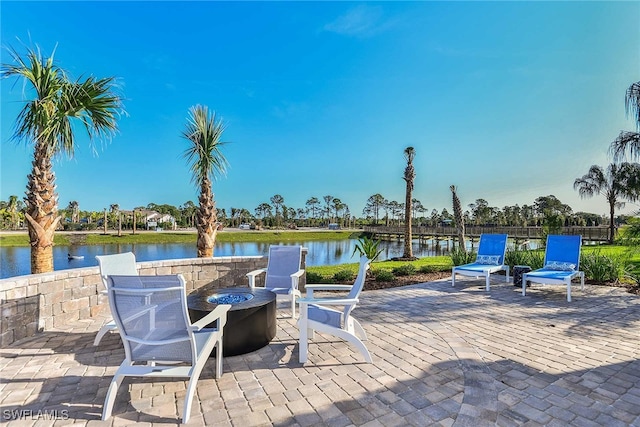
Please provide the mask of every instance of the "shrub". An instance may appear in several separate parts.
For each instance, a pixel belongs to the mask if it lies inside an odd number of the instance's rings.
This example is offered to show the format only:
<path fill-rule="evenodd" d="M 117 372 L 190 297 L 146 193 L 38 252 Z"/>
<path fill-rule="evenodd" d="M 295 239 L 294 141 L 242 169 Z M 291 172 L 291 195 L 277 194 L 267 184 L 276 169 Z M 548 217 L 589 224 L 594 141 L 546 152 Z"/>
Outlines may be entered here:
<path fill-rule="evenodd" d="M 433 273 L 439 271 L 439 267 L 434 265 L 424 265 L 420 267 L 419 272 L 422 273 Z"/>
<path fill-rule="evenodd" d="M 390 282 L 394 280 L 395 278 L 394 273 L 388 270 L 377 270 L 373 272 L 376 281 L 381 282 Z"/>
<path fill-rule="evenodd" d="M 333 275 L 333 279 L 336 281 L 340 282 L 345 281 L 350 281 L 354 279 L 355 275 L 352 271 L 348 270 L 340 270 Z"/>
<path fill-rule="evenodd" d="M 580 265 L 580 270 L 584 271 L 586 278 L 599 282 L 616 282 L 626 276 L 629 276 L 630 267 L 629 258 L 623 255 L 616 256 L 603 254 L 598 250 L 581 254 Z"/>
<path fill-rule="evenodd" d="M 326 281 L 324 277 L 320 274 L 315 272 L 306 271 L 306 282 L 310 284 L 314 283 L 319 284 L 323 283 Z"/>
<path fill-rule="evenodd" d="M 415 266 L 411 264 L 406 264 L 398 267 L 394 267 L 392 270 L 393 275 L 398 276 L 408 276 L 416 273 L 417 270 Z"/>
<path fill-rule="evenodd" d="M 450 256 L 452 260 L 454 266 L 462 265 L 465 264 L 470 263 L 474 261 L 476 257 L 476 253 L 472 251 L 464 251 L 457 247 L 450 252 Z"/>
<path fill-rule="evenodd" d="M 542 268 L 544 260 L 544 252 L 540 250 L 521 250 L 519 249 L 511 250 L 507 249 L 505 256 L 505 264 L 510 266 L 511 270 L 515 265 L 525 265 L 530 267 L 534 270 L 537 269 Z"/>

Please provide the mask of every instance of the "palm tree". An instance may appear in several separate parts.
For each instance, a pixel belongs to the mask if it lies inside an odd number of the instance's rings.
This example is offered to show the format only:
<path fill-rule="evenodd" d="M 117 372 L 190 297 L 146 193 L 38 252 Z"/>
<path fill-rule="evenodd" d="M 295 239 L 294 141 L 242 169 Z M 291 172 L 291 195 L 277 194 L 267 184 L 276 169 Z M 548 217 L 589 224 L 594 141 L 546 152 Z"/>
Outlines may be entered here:
<path fill-rule="evenodd" d="M 32 171 L 28 176 L 25 218 L 27 222 L 31 248 L 31 273 L 53 272 L 53 236 L 61 217 L 58 213 L 58 196 L 56 192 L 55 177 L 52 166 L 52 158 L 60 154 L 65 154 L 72 158 L 76 147 L 73 122 L 74 117 L 87 132 L 91 145 L 96 137 L 101 139 L 112 135 L 117 129 L 116 119 L 122 113 L 121 98 L 114 91 L 114 77 L 98 79 L 91 77 L 82 80 L 71 80 L 63 69 L 54 64 L 53 55 L 45 59 L 39 50 L 28 49 L 25 60 L 14 49 L 9 52 L 15 64 L 2 66 L 1 77 L 21 77 L 35 92 L 33 99 L 26 102 L 17 119 L 14 138 L 34 145 Z"/>
<path fill-rule="evenodd" d="M 183 137 L 190 141 L 191 145 L 185 150 L 184 155 L 192 172 L 192 180 L 199 189 L 199 206 L 196 218 L 196 226 L 198 234 L 197 245 L 197 257 L 212 257 L 217 233 L 217 214 L 212 186 L 212 181 L 219 175 L 225 175 L 228 163 L 220 150 L 223 143 L 220 139 L 224 130 L 222 120 L 216 121 L 215 112 L 210 113 L 206 106 L 197 105 L 191 108 L 186 128 L 183 132 Z"/>
<path fill-rule="evenodd" d="M 16 222 L 16 216 L 18 208 L 18 199 L 16 195 L 11 195 L 9 198 L 7 206 L 7 211 L 9 212 L 10 216 L 11 227 L 12 229 L 16 229 L 17 227 Z"/>
<path fill-rule="evenodd" d="M 601 167 L 597 165 L 591 166 L 588 173 L 582 177 L 575 180 L 574 185 L 574 189 L 578 190 L 581 197 L 592 197 L 597 194 L 605 196 L 609 206 L 610 227 L 609 242 L 613 243 L 615 235 L 615 226 L 614 219 L 615 209 L 624 207 L 624 203 L 620 199 L 626 199 L 630 201 L 636 201 L 640 192 L 640 164 L 636 163 L 624 163 L 618 164 L 610 164 L 605 173 Z"/>
<path fill-rule="evenodd" d="M 79 205 L 77 201 L 70 201 L 69 204 L 67 209 L 68 209 L 71 215 L 71 222 L 74 223 L 78 223 L 80 222 L 79 217 L 80 216 L 79 209 Z"/>
<path fill-rule="evenodd" d="M 464 253 L 466 253 L 465 234 L 465 229 L 464 218 L 460 200 L 457 195 L 457 190 L 455 185 L 451 185 L 450 189 L 452 193 L 452 200 L 454 215 L 458 237 L 459 250 Z"/>
<path fill-rule="evenodd" d="M 628 151 L 631 158 L 636 159 L 640 157 L 640 81 L 634 83 L 627 89 L 625 97 L 625 109 L 627 116 L 631 114 L 635 122 L 637 131 L 622 131 L 616 139 L 611 143 L 610 150 L 615 161 L 619 161 L 623 159 Z"/>
<path fill-rule="evenodd" d="M 406 183 L 405 204 L 404 202 L 405 212 L 404 248 L 404 250 L 402 258 L 413 259 L 412 244 L 412 219 L 411 210 L 412 192 L 414 187 L 415 171 L 413 165 L 413 160 L 415 157 L 415 149 L 412 147 L 406 147 L 404 151 L 404 156 L 407 163 L 405 169 L 403 178 Z"/>

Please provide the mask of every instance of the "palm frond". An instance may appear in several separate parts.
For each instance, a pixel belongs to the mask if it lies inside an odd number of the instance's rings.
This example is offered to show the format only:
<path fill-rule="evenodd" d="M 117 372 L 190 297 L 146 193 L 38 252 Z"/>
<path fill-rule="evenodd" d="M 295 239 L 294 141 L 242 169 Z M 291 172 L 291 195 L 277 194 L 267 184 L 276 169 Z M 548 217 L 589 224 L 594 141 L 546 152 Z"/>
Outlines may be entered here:
<path fill-rule="evenodd" d="M 113 78 L 96 79 L 91 77 L 83 81 L 70 81 L 65 72 L 54 63 L 53 55 L 45 59 L 38 49 L 28 49 L 24 59 L 14 50 L 10 49 L 10 54 L 16 64 L 3 65 L 1 75 L 4 78 L 16 76 L 21 77 L 30 84 L 35 92 L 35 97 L 26 103 L 17 118 L 14 139 L 46 145 L 49 156 L 62 152 L 73 157 L 75 140 L 71 119 L 78 119 L 86 129 L 91 142 L 96 138 L 110 137 L 117 128 L 116 119 L 124 112 L 120 96 L 114 92 Z"/>
<path fill-rule="evenodd" d="M 616 163 L 627 158 L 627 156 L 632 159 L 640 158 L 640 133 L 628 131 L 621 131 L 618 137 L 610 145 L 609 151 Z"/>
<path fill-rule="evenodd" d="M 225 128 L 221 120 L 216 120 L 215 112 L 210 113 L 208 107 L 198 105 L 191 108 L 186 128 L 181 135 L 192 143 L 184 152 L 183 155 L 189 165 L 192 172 L 192 180 L 196 185 L 200 185 L 203 181 L 225 175 L 228 163 L 222 152 L 221 147 L 226 143 L 221 141 L 222 134 Z"/>
<path fill-rule="evenodd" d="M 639 82 L 635 82 L 627 89 L 625 99 L 625 109 L 627 113 L 632 115 L 633 119 L 636 123 L 636 127 L 640 132 L 640 80 Z"/>

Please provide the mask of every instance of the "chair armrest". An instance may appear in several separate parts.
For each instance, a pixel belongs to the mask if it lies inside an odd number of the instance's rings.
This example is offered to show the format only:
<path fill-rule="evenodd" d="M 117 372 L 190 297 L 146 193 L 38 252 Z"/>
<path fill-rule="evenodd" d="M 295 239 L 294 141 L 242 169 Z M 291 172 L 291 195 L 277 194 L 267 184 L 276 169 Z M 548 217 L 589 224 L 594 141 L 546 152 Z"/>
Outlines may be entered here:
<path fill-rule="evenodd" d="M 343 305 L 356 304 L 359 302 L 359 298 L 301 298 L 296 301 L 300 304 L 307 304 L 328 305 Z"/>
<path fill-rule="evenodd" d="M 305 269 L 301 269 L 296 272 L 290 275 L 292 283 L 291 288 L 292 286 L 292 289 L 297 291 L 299 287 L 299 280 L 301 276 L 305 273 Z"/>
<path fill-rule="evenodd" d="M 349 291 L 352 289 L 352 285 L 328 284 L 309 284 L 304 287 L 307 291 L 307 298 L 313 298 L 313 291 Z"/>
<path fill-rule="evenodd" d="M 263 268 L 261 269 L 254 270 L 246 274 L 247 279 L 248 277 L 249 283 L 249 287 L 253 289 L 255 286 L 255 279 L 259 274 L 266 273 L 267 269 Z"/>
<path fill-rule="evenodd" d="M 291 275 L 292 279 L 294 277 L 300 278 L 305 272 L 305 270 L 303 269 L 301 269 L 296 272 L 292 274 Z"/>
<path fill-rule="evenodd" d="M 353 285 L 328 284 L 309 284 L 305 286 L 306 289 L 317 290 L 338 290 L 347 291 L 351 290 Z"/>
<path fill-rule="evenodd" d="M 216 320 L 220 318 L 220 322 L 218 324 L 218 330 L 221 331 L 226 323 L 227 313 L 232 306 L 229 304 L 222 304 L 217 306 L 214 310 L 209 313 L 204 317 L 191 325 L 192 330 L 198 331 L 205 327 Z"/>

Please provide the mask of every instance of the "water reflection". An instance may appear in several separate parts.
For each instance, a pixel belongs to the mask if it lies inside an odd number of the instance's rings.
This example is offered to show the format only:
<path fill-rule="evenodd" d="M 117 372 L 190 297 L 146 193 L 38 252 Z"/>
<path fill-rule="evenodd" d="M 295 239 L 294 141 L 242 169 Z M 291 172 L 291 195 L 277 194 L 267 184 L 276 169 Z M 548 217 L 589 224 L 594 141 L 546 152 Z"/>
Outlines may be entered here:
<path fill-rule="evenodd" d="M 138 261 L 146 261 L 170 259 L 195 258 L 198 253 L 194 244 L 105 244 L 85 246 L 79 245 L 54 247 L 54 269 L 59 270 L 93 266 L 97 266 L 95 255 L 111 254 L 132 251 Z M 349 239 L 334 241 L 308 241 L 290 242 L 286 244 L 299 244 L 309 249 L 306 260 L 308 266 L 330 265 L 356 262 L 357 255 L 352 256 L 357 240 Z M 26 247 L 0 247 L 0 278 L 30 274 L 30 249 Z M 244 242 L 225 243 L 217 242 L 214 252 L 215 256 L 242 256 L 267 255 L 270 243 Z M 451 246 L 451 241 L 440 241 L 437 246 L 431 241 L 422 241 L 414 240 L 412 246 L 415 257 L 423 257 L 447 254 Z M 380 260 L 403 256 L 403 241 L 382 241 Z M 68 260 L 67 254 L 85 257 L 82 259 Z"/>

